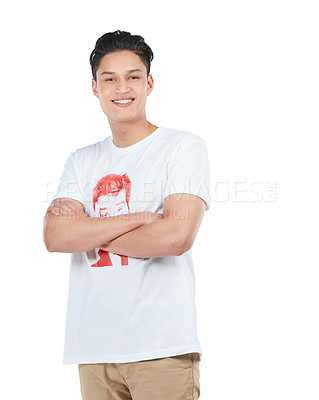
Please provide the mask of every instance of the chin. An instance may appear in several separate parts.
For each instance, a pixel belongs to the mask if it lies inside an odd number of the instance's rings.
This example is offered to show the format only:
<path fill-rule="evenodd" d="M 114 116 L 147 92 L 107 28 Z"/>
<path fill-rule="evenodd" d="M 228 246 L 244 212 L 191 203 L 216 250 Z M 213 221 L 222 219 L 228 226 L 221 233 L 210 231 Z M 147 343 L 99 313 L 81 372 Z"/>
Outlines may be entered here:
<path fill-rule="evenodd" d="M 128 115 L 126 116 L 122 115 L 117 115 L 111 114 L 113 115 L 107 114 L 106 114 L 110 123 L 111 122 L 113 121 L 116 122 L 135 122 L 142 118 L 142 115 Z"/>

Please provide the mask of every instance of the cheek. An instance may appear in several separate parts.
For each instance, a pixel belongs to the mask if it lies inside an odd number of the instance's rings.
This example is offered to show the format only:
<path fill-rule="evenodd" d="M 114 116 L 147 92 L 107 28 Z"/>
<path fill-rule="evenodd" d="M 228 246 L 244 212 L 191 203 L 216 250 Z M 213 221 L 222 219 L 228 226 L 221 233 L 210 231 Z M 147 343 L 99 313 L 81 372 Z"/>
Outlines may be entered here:
<path fill-rule="evenodd" d="M 113 105 L 113 103 L 111 101 L 110 97 L 109 97 L 104 94 L 101 96 L 100 97 L 100 103 L 101 107 L 103 110 L 108 109 L 110 109 Z"/>
<path fill-rule="evenodd" d="M 101 85 L 98 90 L 99 92 L 99 98 L 104 101 L 106 101 L 108 99 L 112 98 L 111 95 L 111 88 L 106 85 Z"/>
<path fill-rule="evenodd" d="M 135 88 L 135 92 L 138 96 L 138 97 L 142 98 L 147 97 L 147 86 L 146 84 L 142 84 L 144 85 L 140 85 L 137 89 L 137 87 Z"/>
<path fill-rule="evenodd" d="M 140 104 L 145 104 L 147 99 L 147 93 L 145 89 L 142 90 L 137 93 L 137 99 Z"/>

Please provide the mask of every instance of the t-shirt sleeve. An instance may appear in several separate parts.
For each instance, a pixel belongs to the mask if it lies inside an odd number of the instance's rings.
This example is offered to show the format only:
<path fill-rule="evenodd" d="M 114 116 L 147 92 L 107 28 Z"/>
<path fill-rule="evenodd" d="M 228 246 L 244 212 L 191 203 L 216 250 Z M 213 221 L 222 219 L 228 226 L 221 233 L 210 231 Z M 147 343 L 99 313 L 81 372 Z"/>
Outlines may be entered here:
<path fill-rule="evenodd" d="M 210 171 L 207 148 L 205 142 L 201 138 L 190 140 L 180 146 L 171 157 L 168 167 L 168 181 L 164 191 L 164 198 L 172 194 L 179 193 L 187 193 L 195 195 L 203 199 L 206 204 L 206 212 L 210 207 Z"/>
<path fill-rule="evenodd" d="M 52 200 L 63 197 L 71 198 L 80 202 L 84 205 L 83 191 L 82 193 L 81 185 L 80 172 L 77 166 L 75 158 L 75 153 L 71 153 L 66 162 L 64 168 L 60 181 L 59 187 L 57 192 L 53 195 Z"/>

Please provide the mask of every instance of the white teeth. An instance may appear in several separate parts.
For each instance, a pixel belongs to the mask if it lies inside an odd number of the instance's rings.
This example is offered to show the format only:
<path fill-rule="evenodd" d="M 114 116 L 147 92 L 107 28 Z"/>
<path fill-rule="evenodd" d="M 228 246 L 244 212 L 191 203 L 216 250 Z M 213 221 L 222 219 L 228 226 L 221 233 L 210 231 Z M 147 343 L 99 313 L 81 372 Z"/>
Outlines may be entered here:
<path fill-rule="evenodd" d="M 120 104 L 124 103 L 128 103 L 134 101 L 131 99 L 128 99 L 124 100 L 117 100 L 113 102 L 118 103 L 122 103 Z"/>

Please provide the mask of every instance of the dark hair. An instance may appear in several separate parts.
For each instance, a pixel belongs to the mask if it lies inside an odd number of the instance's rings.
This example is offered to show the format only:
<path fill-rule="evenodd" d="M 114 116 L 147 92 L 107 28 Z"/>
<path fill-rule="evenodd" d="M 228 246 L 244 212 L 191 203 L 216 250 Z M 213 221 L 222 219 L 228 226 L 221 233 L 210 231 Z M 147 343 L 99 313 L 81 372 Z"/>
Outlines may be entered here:
<path fill-rule="evenodd" d="M 114 52 L 122 50 L 129 50 L 133 52 L 138 55 L 145 66 L 147 71 L 148 76 L 150 72 L 150 64 L 154 57 L 154 55 L 151 49 L 145 42 L 143 37 L 138 35 L 131 35 L 131 33 L 124 31 L 117 30 L 117 31 L 107 33 L 101 36 L 96 42 L 95 47 L 90 56 L 90 63 L 93 77 L 96 81 L 96 72 L 99 66 L 101 60 L 104 55 Z"/>

